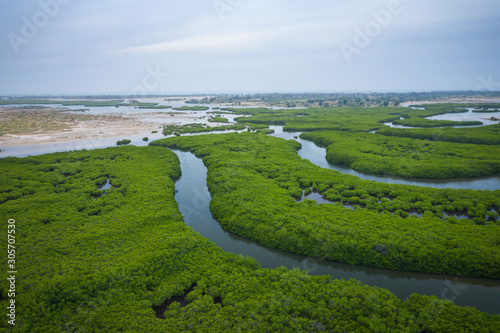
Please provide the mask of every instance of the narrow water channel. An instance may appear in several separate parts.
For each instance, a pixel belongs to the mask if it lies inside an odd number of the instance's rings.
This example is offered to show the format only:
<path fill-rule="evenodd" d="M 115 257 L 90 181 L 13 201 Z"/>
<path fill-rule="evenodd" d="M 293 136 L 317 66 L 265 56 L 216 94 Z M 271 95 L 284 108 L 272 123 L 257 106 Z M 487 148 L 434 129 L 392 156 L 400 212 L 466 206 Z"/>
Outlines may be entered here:
<path fill-rule="evenodd" d="M 496 190 L 500 189 L 500 176 L 479 177 L 473 178 L 447 179 L 413 179 L 389 176 L 380 176 L 358 172 L 346 166 L 329 164 L 326 159 L 326 149 L 318 146 L 313 141 L 304 140 L 299 137 L 301 133 L 283 132 L 283 126 L 270 126 L 275 132 L 270 135 L 289 140 L 294 140 L 302 144 L 302 148 L 297 152 L 301 157 L 308 160 L 314 164 L 323 168 L 327 168 L 358 177 L 367 180 L 373 180 L 379 182 L 395 184 L 401 184 L 423 186 L 437 188 L 471 189 L 476 190 Z"/>
<path fill-rule="evenodd" d="M 206 183 L 207 170 L 202 161 L 193 154 L 188 152 L 175 151 L 181 162 L 182 176 L 176 183 L 176 199 L 187 224 L 203 236 L 209 239 L 225 251 L 248 256 L 255 258 L 264 268 L 275 268 L 281 266 L 304 269 L 313 275 L 330 275 L 336 279 L 357 279 L 368 285 L 381 287 L 389 290 L 403 300 L 413 293 L 428 295 L 435 295 L 442 299 L 449 299 L 461 306 L 472 306 L 484 312 L 500 314 L 500 280 L 496 280 L 472 278 L 459 278 L 451 276 L 386 270 L 362 266 L 356 266 L 315 259 L 271 249 L 260 245 L 251 240 L 240 237 L 223 230 L 211 214 L 209 205 L 211 198 Z"/>

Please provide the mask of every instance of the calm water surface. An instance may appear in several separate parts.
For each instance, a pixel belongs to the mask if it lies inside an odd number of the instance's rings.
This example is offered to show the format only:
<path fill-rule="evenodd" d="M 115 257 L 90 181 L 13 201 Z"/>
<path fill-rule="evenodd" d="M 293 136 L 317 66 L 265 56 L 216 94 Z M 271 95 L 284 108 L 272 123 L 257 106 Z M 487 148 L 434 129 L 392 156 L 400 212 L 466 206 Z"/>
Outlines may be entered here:
<path fill-rule="evenodd" d="M 498 119 L 497 121 L 489 119 L 493 117 L 499 119 L 500 119 L 500 112 L 496 111 L 488 112 L 473 112 L 473 108 L 467 108 L 464 113 L 451 113 L 445 114 L 428 117 L 425 119 L 434 120 L 439 120 L 462 121 L 479 121 L 483 122 L 483 126 L 486 125 L 498 124 L 499 123 Z"/>

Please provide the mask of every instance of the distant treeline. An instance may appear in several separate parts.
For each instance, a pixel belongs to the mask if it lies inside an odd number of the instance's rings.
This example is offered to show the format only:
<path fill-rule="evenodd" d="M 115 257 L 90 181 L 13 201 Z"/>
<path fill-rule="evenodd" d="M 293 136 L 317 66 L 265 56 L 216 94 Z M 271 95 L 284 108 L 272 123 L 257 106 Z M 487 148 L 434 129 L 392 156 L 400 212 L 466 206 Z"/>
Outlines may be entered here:
<path fill-rule="evenodd" d="M 268 93 L 246 94 L 231 94 L 211 95 L 200 98 L 193 98 L 187 102 L 196 104 L 200 103 L 205 104 L 211 103 L 218 104 L 247 105 L 257 102 L 272 106 L 289 107 L 330 107 L 335 106 L 339 107 L 346 106 L 398 106 L 403 103 L 426 100 L 441 100 L 449 98 L 477 98 L 496 97 L 500 96 L 499 92 L 458 91 L 454 92 L 438 92 L 409 92 L 403 93 L 393 92 L 381 93 L 377 92 L 365 93 Z"/>
<path fill-rule="evenodd" d="M 378 92 L 356 93 L 314 93 L 310 92 L 296 93 L 266 93 L 244 94 L 190 94 L 191 98 L 187 103 L 198 104 L 224 104 L 241 105 L 255 102 L 259 102 L 274 106 L 295 107 L 305 107 L 318 106 L 322 107 L 339 106 L 397 106 L 402 103 L 427 100 L 441 100 L 449 98 L 477 98 L 500 97 L 500 92 L 496 91 L 434 91 L 432 92 L 388 92 L 384 93 Z M 77 99 L 127 99 L 150 98 L 164 98 L 169 97 L 174 99 L 187 96 L 185 95 L 168 95 L 152 94 L 150 95 L 57 95 L 43 96 L 42 98 L 50 99 L 54 98 Z M 5 99 L 31 99 L 40 98 L 40 96 L 26 95 L 28 96 L 9 96 L 3 98 Z"/>

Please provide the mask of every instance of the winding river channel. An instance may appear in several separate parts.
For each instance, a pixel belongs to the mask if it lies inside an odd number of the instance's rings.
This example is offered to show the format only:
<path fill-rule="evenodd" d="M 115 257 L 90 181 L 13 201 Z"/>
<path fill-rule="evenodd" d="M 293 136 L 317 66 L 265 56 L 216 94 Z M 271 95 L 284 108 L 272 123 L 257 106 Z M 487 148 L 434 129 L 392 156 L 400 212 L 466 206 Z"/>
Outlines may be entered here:
<path fill-rule="evenodd" d="M 284 132 L 282 126 L 270 126 L 275 132 L 273 136 L 289 140 L 294 140 L 302 144 L 302 149 L 297 152 L 301 157 L 310 161 L 317 166 L 334 170 L 347 174 L 353 175 L 363 179 L 386 183 L 424 186 L 438 188 L 470 189 L 477 190 L 496 190 L 500 189 L 500 176 L 494 176 L 471 178 L 449 179 L 417 179 L 419 180 L 389 176 L 380 176 L 362 173 L 345 166 L 339 165 L 332 165 L 327 162 L 326 157 L 326 149 L 318 146 L 310 140 L 304 140 L 299 137 L 301 133 Z"/>
<path fill-rule="evenodd" d="M 225 231 L 212 216 L 209 205 L 211 197 L 206 184 L 207 170 L 202 161 L 194 153 L 175 151 L 180 160 L 182 171 L 182 176 L 176 184 L 176 199 L 188 225 L 226 251 L 255 258 L 265 268 L 275 268 L 280 266 L 303 269 L 314 275 L 329 275 L 337 279 L 356 279 L 369 286 L 376 286 L 387 289 L 403 300 L 413 293 L 437 296 L 442 299 L 448 299 L 461 306 L 472 306 L 484 312 L 500 314 L 500 281 L 491 279 L 465 278 L 451 276 L 380 269 L 357 265 L 351 265 L 316 259 L 285 252 L 260 245 L 253 241 Z M 302 149 L 298 152 L 300 156 L 320 166 L 341 171 L 336 167 L 328 165 L 324 157 L 326 153 L 324 148 L 317 147 L 314 143 L 306 140 L 295 139 L 303 144 Z M 437 187 L 468 188 L 482 189 L 479 184 L 487 179 L 470 181 L 454 180 L 442 183 L 422 182 L 408 182 L 403 179 L 396 179 L 394 183 L 409 183 Z M 291 140 L 300 133 L 283 133 L 282 127 L 275 127 L 275 136 Z"/>

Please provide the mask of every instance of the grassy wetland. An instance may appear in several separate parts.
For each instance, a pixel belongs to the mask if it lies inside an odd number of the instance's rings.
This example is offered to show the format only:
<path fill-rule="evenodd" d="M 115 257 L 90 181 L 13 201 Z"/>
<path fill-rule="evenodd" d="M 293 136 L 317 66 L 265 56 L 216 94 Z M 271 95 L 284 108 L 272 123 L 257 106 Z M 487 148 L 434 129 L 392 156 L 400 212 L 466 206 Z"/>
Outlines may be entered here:
<path fill-rule="evenodd" d="M 302 133 L 301 138 L 310 140 L 321 146 L 327 147 L 327 159 L 329 163 L 345 165 L 361 172 L 410 178 L 430 178 L 434 179 L 463 178 L 494 175 L 500 173 L 500 146 L 450 142 L 436 142 L 427 140 L 392 137 L 378 134 L 371 134 L 355 132 L 325 131 L 316 131 L 309 133 Z"/>
<path fill-rule="evenodd" d="M 254 259 L 226 253 L 185 225 L 174 198 L 174 181 L 180 177 L 179 162 L 175 154 L 162 147 L 134 147 L 130 146 L 91 151 L 78 151 L 23 158 L 5 158 L 0 160 L 2 179 L 1 189 L 2 195 L 0 210 L 4 216 L 16 216 L 19 271 L 17 286 L 18 323 L 12 331 L 51 332 L 74 330 L 94 331 L 199 331 L 266 330 L 287 332 L 329 330 L 377 331 L 392 330 L 409 332 L 434 331 L 459 331 L 492 332 L 500 326 L 500 317 L 483 313 L 472 308 L 458 307 L 451 302 L 427 296 L 414 295 L 403 301 L 384 289 L 363 285 L 355 280 L 345 281 L 326 276 L 312 276 L 298 269 L 262 269 Z M 219 217 L 225 215 L 217 207 L 219 193 L 213 186 L 226 186 L 217 182 L 218 174 L 210 174 L 210 185 L 214 194 L 214 210 Z M 258 140 L 272 140 L 261 134 L 233 134 L 254 144 Z M 291 154 L 296 147 L 276 139 L 284 155 Z M 219 166 L 234 172 L 226 178 L 242 171 L 232 167 L 229 159 Z M 238 140 L 240 153 L 252 148 Z M 0 303 L 5 307 L 7 290 L 3 288 Z M 256 173 L 248 169 L 241 179 L 246 179 Z M 111 186 L 106 190 L 98 189 L 108 181 Z M 291 212 L 283 218 L 294 218 L 295 212 Z M 234 139 L 223 134 L 220 140 Z M 299 235 L 306 231 L 299 227 Z M 6 321 L 0 324 L 6 330 Z"/>
<path fill-rule="evenodd" d="M 300 269 L 264 269 L 255 259 L 226 252 L 188 226 L 175 198 L 175 183 L 182 175 L 179 160 L 171 148 L 192 152 L 206 164 L 210 211 L 222 228 L 249 241 L 287 252 L 343 263 L 395 270 L 500 280 L 500 191 L 443 189 L 371 182 L 316 166 L 298 156 L 299 143 L 265 135 L 268 125 L 281 124 L 286 130 L 304 132 L 301 137 L 326 147 L 328 160 L 370 173 L 395 175 L 410 178 L 426 177 L 443 179 L 498 174 L 498 125 L 467 128 L 439 128 L 399 129 L 383 125 L 404 118 L 433 123 L 424 118 L 460 109 L 455 105 L 417 110 L 395 107 L 352 107 L 276 110 L 264 108 L 228 110 L 243 115 L 234 129 L 244 132 L 203 136 L 206 131 L 228 130 L 228 126 L 209 127 L 203 124 L 165 125 L 164 134 L 172 137 L 151 142 L 149 147 L 122 146 L 97 150 L 72 151 L 19 158 L 8 157 L 0 159 L 0 213 L 15 217 L 18 270 L 17 282 L 18 320 L 13 332 L 112 331 L 271 331 L 290 332 L 305 331 L 494 332 L 500 330 L 500 315 L 492 315 L 431 296 L 414 294 L 403 301 L 387 290 L 352 280 L 337 280 L 333 275 L 313 276 Z M 0 306 L 7 307 L 9 290 L 2 286 Z M 307 197 L 313 193 L 322 196 L 328 203 L 319 203 Z M 9 327 L 2 320 L 1 329 Z"/>

